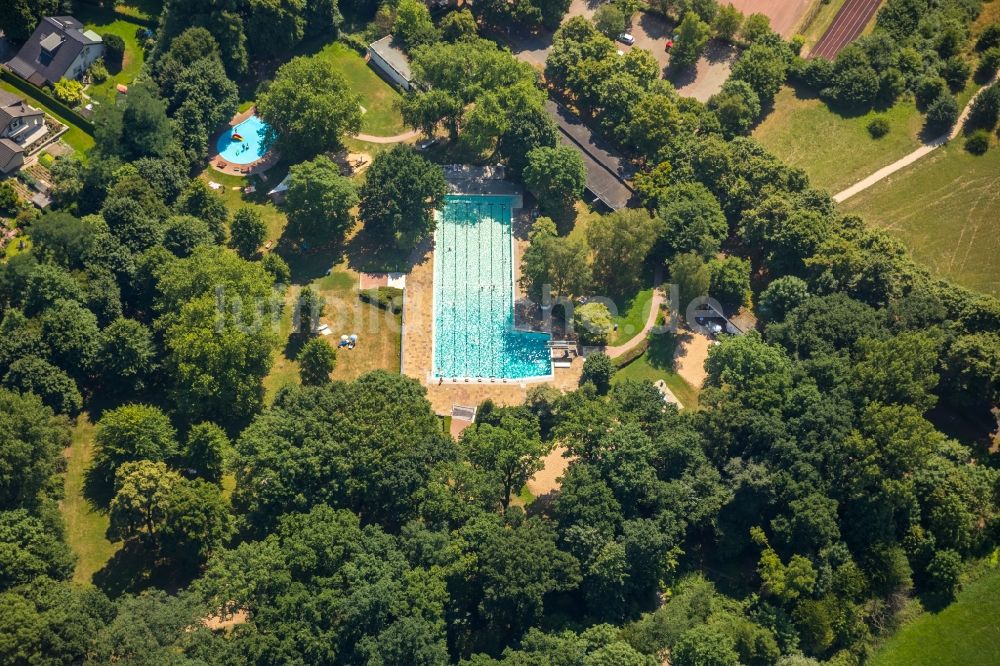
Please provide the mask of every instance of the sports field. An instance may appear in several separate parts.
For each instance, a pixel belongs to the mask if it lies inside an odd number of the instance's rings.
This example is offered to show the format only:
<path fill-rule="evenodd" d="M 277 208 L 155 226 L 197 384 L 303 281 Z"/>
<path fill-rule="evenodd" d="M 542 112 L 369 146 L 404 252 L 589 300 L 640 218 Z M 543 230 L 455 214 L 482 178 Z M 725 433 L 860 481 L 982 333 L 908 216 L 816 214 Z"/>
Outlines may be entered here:
<path fill-rule="evenodd" d="M 871 666 L 994 666 L 1000 663 L 1000 624 L 996 621 L 1000 613 L 1000 569 L 994 568 L 959 593 L 958 600 L 938 613 L 925 613 L 906 625 L 894 636 L 883 645 L 870 661 Z"/>
<path fill-rule="evenodd" d="M 996 142 L 984 156 L 973 156 L 963 149 L 961 139 L 932 152 L 919 161 L 840 204 L 840 210 L 861 215 L 868 223 L 885 228 L 904 241 L 917 261 L 937 273 L 967 287 L 994 294 L 1000 294 L 1000 149 Z"/>
<path fill-rule="evenodd" d="M 912 100 L 902 100 L 882 114 L 890 123 L 890 133 L 879 139 L 873 139 L 866 128 L 875 112 L 849 117 L 836 114 L 820 99 L 786 86 L 776 96 L 774 109 L 754 131 L 753 136 L 778 157 L 788 164 L 804 169 L 815 186 L 835 193 L 915 150 L 921 145 L 918 136 L 924 120 Z"/>

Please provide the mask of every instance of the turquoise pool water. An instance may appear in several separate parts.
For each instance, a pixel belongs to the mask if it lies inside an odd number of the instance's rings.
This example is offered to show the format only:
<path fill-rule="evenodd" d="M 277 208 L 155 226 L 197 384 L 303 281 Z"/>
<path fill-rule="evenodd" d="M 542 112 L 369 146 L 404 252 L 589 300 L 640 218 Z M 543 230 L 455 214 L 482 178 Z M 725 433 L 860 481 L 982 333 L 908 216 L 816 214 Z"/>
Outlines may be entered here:
<path fill-rule="evenodd" d="M 476 378 L 517 379 L 547 376 L 552 373 L 550 355 L 547 345 L 549 335 L 514 330 L 513 307 L 512 224 L 512 196 L 462 196 L 446 196 L 435 234 L 434 287 L 434 376 L 444 378 Z"/>
<path fill-rule="evenodd" d="M 264 136 L 269 126 L 256 115 L 253 115 L 224 133 L 218 139 L 216 148 L 221 157 L 234 164 L 250 164 L 262 158 L 267 151 L 264 142 Z M 233 134 L 238 134 L 243 137 L 242 141 L 233 140 Z"/>

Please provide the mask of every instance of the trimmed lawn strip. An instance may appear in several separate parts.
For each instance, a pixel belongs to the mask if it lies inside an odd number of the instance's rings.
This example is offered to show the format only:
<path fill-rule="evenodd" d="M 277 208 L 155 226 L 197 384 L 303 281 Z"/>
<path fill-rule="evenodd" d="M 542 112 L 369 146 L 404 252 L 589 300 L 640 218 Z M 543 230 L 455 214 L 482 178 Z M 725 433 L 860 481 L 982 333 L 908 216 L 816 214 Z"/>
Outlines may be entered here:
<path fill-rule="evenodd" d="M 1000 208 L 1000 147 L 995 139 L 986 155 L 974 156 L 965 151 L 960 138 L 950 144 L 934 151 L 917 162 L 842 203 L 841 210 L 861 215 L 868 223 L 884 228 L 904 242 L 917 260 L 935 273 L 970 288 L 1000 295 L 1000 236 L 996 230 L 997 212 Z"/>
<path fill-rule="evenodd" d="M 639 381 L 645 380 L 655 382 L 662 379 L 686 409 L 698 409 L 699 402 L 698 397 L 699 391 L 674 371 L 674 352 L 676 343 L 673 334 L 661 334 L 651 336 L 648 350 L 638 358 L 616 372 L 612 382 L 617 383 L 629 379 Z"/>
<path fill-rule="evenodd" d="M 877 651 L 870 661 L 871 666 L 991 666 L 1000 663 L 1000 627 L 995 620 L 1000 614 L 1000 571 L 994 562 L 989 571 L 969 584 L 960 592 L 956 601 L 938 613 L 925 612 L 906 624 Z"/>
<path fill-rule="evenodd" d="M 0 81 L 0 88 L 27 99 L 31 105 L 44 111 L 55 118 L 68 127 L 67 131 L 61 136 L 62 140 L 81 155 L 90 149 L 95 145 L 93 137 L 62 115 L 51 108 L 39 98 L 15 87 L 4 81 Z"/>
<path fill-rule="evenodd" d="M 652 287 L 638 292 L 628 303 L 623 303 L 624 307 L 620 313 L 612 319 L 618 327 L 612 336 L 609 344 L 615 346 L 624 344 L 642 332 L 649 314 L 653 293 Z"/>
<path fill-rule="evenodd" d="M 919 135 L 925 120 L 911 99 L 903 99 L 884 112 L 872 112 L 852 117 L 844 117 L 830 110 L 824 101 L 814 97 L 800 97 L 796 90 L 786 86 L 777 94 L 773 112 L 753 131 L 753 136 L 785 163 L 805 170 L 814 186 L 836 193 L 920 147 Z M 868 122 L 877 115 L 883 115 L 890 123 L 890 132 L 880 139 L 873 139 L 867 129 Z"/>
<path fill-rule="evenodd" d="M 330 42 L 316 52 L 313 57 L 331 62 L 344 76 L 353 90 L 361 96 L 361 104 L 365 110 L 362 119 L 362 132 L 380 136 L 392 136 L 406 131 L 401 114 L 396 105 L 401 96 L 398 92 L 375 73 L 361 56 L 341 42 Z"/>
<path fill-rule="evenodd" d="M 254 209 L 261 215 L 267 226 L 267 239 L 276 244 L 287 224 L 286 215 L 267 196 L 267 192 L 280 182 L 285 175 L 280 165 L 268 171 L 267 182 L 262 182 L 258 176 L 254 176 L 249 179 L 244 177 L 220 172 L 208 166 L 199 176 L 208 182 L 216 182 L 223 186 L 217 192 L 224 200 L 231 215 L 244 206 Z M 258 188 L 254 194 L 248 195 L 243 194 L 243 187 L 253 183 Z"/>
<path fill-rule="evenodd" d="M 107 514 L 96 510 L 84 495 L 85 479 L 93 454 L 95 427 L 85 413 L 80 415 L 73 430 L 71 443 L 65 454 L 67 458 L 67 466 L 64 478 L 64 497 L 59 504 L 66 530 L 66 540 L 77 557 L 73 580 L 80 583 L 90 583 L 95 572 L 102 569 L 111 558 L 120 548 L 120 544 L 113 544 L 104 537 L 110 521 Z"/>
<path fill-rule="evenodd" d="M 92 84 L 85 93 L 102 103 L 114 103 L 117 95 L 115 86 L 120 83 L 128 86 L 134 81 L 144 64 L 145 55 L 136 35 L 137 30 L 146 29 L 146 27 L 127 18 L 118 12 L 104 10 L 88 5 L 81 5 L 76 13 L 77 17 L 85 26 L 101 35 L 113 34 L 123 38 L 125 49 L 120 71 L 115 72 L 109 71 L 110 75 L 107 80 L 99 84 Z"/>

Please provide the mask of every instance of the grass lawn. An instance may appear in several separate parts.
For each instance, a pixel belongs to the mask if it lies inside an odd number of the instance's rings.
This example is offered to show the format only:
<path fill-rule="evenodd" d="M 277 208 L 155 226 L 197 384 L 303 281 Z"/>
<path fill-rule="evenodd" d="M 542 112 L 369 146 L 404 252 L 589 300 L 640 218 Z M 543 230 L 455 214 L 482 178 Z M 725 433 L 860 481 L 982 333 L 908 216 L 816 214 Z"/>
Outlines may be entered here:
<path fill-rule="evenodd" d="M 912 100 L 905 98 L 883 113 L 890 123 L 890 132 L 880 139 L 873 139 L 865 128 L 876 112 L 846 118 L 831 111 L 823 101 L 814 97 L 807 97 L 786 86 L 777 95 L 772 113 L 754 130 L 753 136 L 778 157 L 791 166 L 804 168 L 814 186 L 836 193 L 921 146 L 918 136 L 925 121 Z"/>
<path fill-rule="evenodd" d="M 934 272 L 967 287 L 1000 295 L 1000 236 L 997 232 L 997 212 L 1000 208 L 1000 147 L 995 138 L 990 149 L 984 156 L 973 156 L 964 150 L 961 139 L 934 151 L 912 165 L 840 204 L 841 211 L 860 214 L 869 223 L 887 229 L 906 243 L 916 260 Z"/>
<path fill-rule="evenodd" d="M 49 107 L 40 98 L 29 94 L 11 85 L 4 81 L 0 81 L 0 88 L 27 99 L 31 105 L 43 110 L 63 124 L 68 126 L 68 130 L 60 137 L 65 143 L 81 154 L 92 148 L 95 144 L 93 137 L 75 125 L 71 121 Z"/>
<path fill-rule="evenodd" d="M 401 316 L 360 301 L 358 296 L 359 274 L 348 268 L 345 262 L 335 267 L 330 274 L 312 282 L 312 288 L 324 298 L 325 308 L 321 321 L 329 326 L 333 333 L 325 338 L 330 344 L 336 346 L 342 334 L 357 334 L 359 339 L 357 347 L 353 350 L 341 349 L 337 351 L 337 362 L 332 378 L 340 380 L 352 380 L 365 373 L 378 369 L 383 369 L 397 374 L 400 370 L 401 332 Z"/>
<path fill-rule="evenodd" d="M 343 74 L 354 91 L 361 96 L 361 104 L 365 110 L 362 119 L 362 132 L 380 136 L 391 136 L 404 132 L 406 128 L 396 104 L 401 95 L 373 71 L 361 56 L 341 42 L 331 42 L 315 52 L 314 56 L 332 63 Z"/>
<path fill-rule="evenodd" d="M 84 496 L 85 475 L 92 457 L 95 427 L 86 414 L 81 414 L 73 431 L 71 446 L 66 450 L 67 467 L 64 479 L 64 497 L 59 504 L 66 528 L 66 540 L 78 558 L 74 575 L 74 582 L 90 583 L 93 574 L 101 569 L 121 546 L 110 543 L 104 536 L 109 523 L 108 516 L 104 513 L 96 511 L 90 502 Z"/>
<path fill-rule="evenodd" d="M 91 5 L 81 5 L 77 13 L 77 18 L 83 22 L 86 28 L 92 29 L 99 34 L 113 34 L 122 38 L 125 44 L 125 51 L 120 69 L 108 67 L 111 76 L 103 83 L 91 85 L 86 91 L 88 95 L 103 103 L 112 103 L 117 95 L 115 88 L 116 84 L 130 85 L 142 68 L 145 55 L 136 36 L 136 31 L 145 27 L 114 11 L 103 10 Z"/>
<path fill-rule="evenodd" d="M 358 334 L 358 346 L 354 350 L 338 349 L 333 379 L 348 381 L 373 370 L 382 369 L 392 372 L 400 372 L 401 328 L 401 317 L 361 301 L 358 297 L 359 274 L 348 267 L 346 259 L 331 268 L 330 274 L 308 281 L 312 289 L 322 297 L 325 305 L 320 322 L 328 325 L 334 334 L 323 338 L 335 347 L 343 334 Z M 302 287 L 293 284 L 287 294 L 279 332 L 280 344 L 271 371 L 264 381 L 268 403 L 272 402 L 277 391 L 283 386 L 299 383 L 297 356 L 302 340 L 292 334 L 292 314 L 295 302 Z M 309 273 L 293 268 L 293 273 Z"/>
<path fill-rule="evenodd" d="M 283 211 L 272 202 L 266 193 L 283 178 L 286 172 L 280 164 L 267 173 L 268 182 L 263 182 L 256 176 L 249 179 L 235 175 L 222 173 L 210 167 L 205 168 L 200 177 L 207 181 L 219 183 L 222 187 L 217 191 L 226 203 L 231 215 L 241 207 L 248 206 L 258 212 L 267 225 L 267 239 L 277 243 L 287 223 L 287 219 Z M 250 195 L 243 195 L 242 188 L 252 183 L 257 187 L 257 192 Z"/>
<path fill-rule="evenodd" d="M 286 292 L 284 305 L 278 331 L 279 344 L 274 356 L 273 364 L 269 373 L 263 380 L 265 391 L 265 403 L 271 405 L 278 390 L 285 386 L 299 383 L 298 363 L 294 358 L 298 350 L 289 344 L 289 339 L 292 328 L 292 316 L 294 305 L 301 288 L 292 284 Z"/>
<path fill-rule="evenodd" d="M 613 381 L 617 383 L 629 379 L 655 382 L 662 379 L 686 409 L 698 409 L 698 390 L 690 384 L 674 371 L 674 353 L 675 341 L 672 334 L 661 334 L 651 337 L 649 349 L 641 356 L 616 372 Z"/>
<path fill-rule="evenodd" d="M 609 345 L 621 345 L 633 338 L 642 331 L 648 318 L 654 289 L 648 288 L 637 293 L 629 302 L 621 304 L 623 309 L 612 319 L 618 327 L 611 337 Z"/>
<path fill-rule="evenodd" d="M 881 646 L 869 663 L 873 666 L 989 666 L 1000 664 L 1000 625 L 995 621 L 1000 614 L 1000 570 L 995 567 L 973 582 L 969 583 L 959 594 L 956 602 L 937 613 L 924 613 L 902 627 L 900 631 Z"/>

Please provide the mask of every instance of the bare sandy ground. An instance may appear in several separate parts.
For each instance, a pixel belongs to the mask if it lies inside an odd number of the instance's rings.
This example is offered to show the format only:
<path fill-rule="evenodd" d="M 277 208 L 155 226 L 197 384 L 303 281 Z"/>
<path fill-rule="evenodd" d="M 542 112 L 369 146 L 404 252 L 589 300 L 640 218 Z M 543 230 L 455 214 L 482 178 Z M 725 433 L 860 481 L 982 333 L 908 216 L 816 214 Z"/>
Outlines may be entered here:
<path fill-rule="evenodd" d="M 675 362 L 676 372 L 691 385 L 697 388 L 701 388 L 707 376 L 704 366 L 712 342 L 706 335 L 689 331 L 678 332 L 675 356 Z"/>
<path fill-rule="evenodd" d="M 803 17 L 812 5 L 820 0 L 722 0 L 721 4 L 732 4 L 746 16 L 755 13 L 760 13 L 770 17 L 771 28 L 787 39 L 794 35 Z"/>
<path fill-rule="evenodd" d="M 679 95 L 686 97 L 691 97 L 704 103 L 713 95 L 720 91 L 722 86 L 729 77 L 732 65 L 739 51 L 736 47 L 713 39 L 708 46 L 704 54 L 700 57 L 693 70 L 680 75 L 675 82 Z"/>
<path fill-rule="evenodd" d="M 556 480 L 565 473 L 570 461 L 565 455 L 566 447 L 558 446 L 543 459 L 544 467 L 531 478 L 526 484 L 530 492 L 536 497 L 543 496 L 559 489 L 561 484 Z"/>

